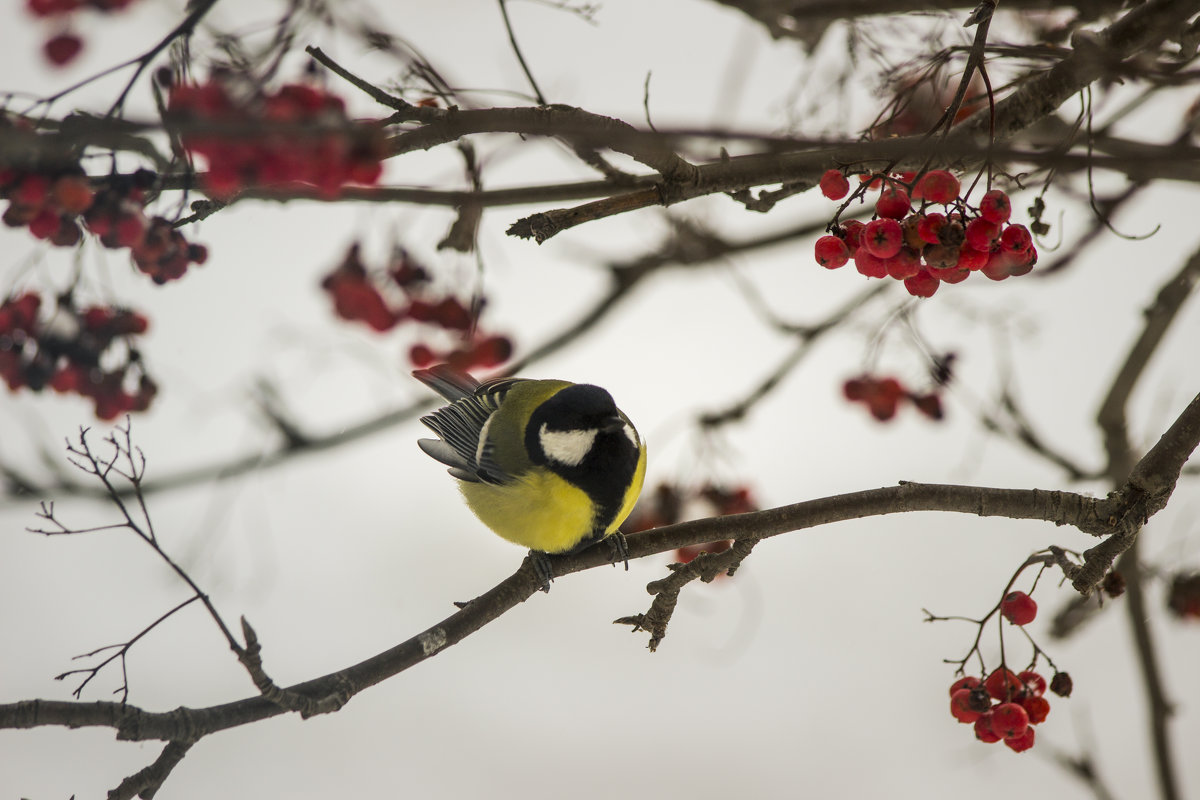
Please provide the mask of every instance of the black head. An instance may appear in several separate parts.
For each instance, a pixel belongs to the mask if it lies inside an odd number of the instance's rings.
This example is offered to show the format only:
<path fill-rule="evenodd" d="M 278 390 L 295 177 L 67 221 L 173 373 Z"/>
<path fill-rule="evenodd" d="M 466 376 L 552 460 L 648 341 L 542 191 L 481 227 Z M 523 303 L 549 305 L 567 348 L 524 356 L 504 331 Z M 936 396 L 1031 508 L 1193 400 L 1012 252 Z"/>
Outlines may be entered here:
<path fill-rule="evenodd" d="M 627 425 L 608 391 L 594 385 L 574 384 L 563 389 L 543 403 L 532 415 L 525 433 L 526 446 L 531 459 L 537 464 L 544 464 L 570 481 L 578 483 L 582 474 L 606 469 L 614 451 L 636 451 L 636 434 Z"/>
<path fill-rule="evenodd" d="M 574 384 L 566 387 L 544 402 L 533 414 L 530 425 L 539 428 L 544 424 L 550 431 L 598 430 L 612 425 L 613 420 L 620 420 L 613 397 L 601 387 L 587 384 Z"/>
<path fill-rule="evenodd" d="M 635 430 L 618 410 L 610 394 L 595 385 L 577 384 L 566 387 L 544 402 L 532 415 L 526 430 L 525 441 L 530 458 L 586 492 L 595 504 L 595 526 L 602 532 L 620 508 L 640 459 L 640 440 Z"/>

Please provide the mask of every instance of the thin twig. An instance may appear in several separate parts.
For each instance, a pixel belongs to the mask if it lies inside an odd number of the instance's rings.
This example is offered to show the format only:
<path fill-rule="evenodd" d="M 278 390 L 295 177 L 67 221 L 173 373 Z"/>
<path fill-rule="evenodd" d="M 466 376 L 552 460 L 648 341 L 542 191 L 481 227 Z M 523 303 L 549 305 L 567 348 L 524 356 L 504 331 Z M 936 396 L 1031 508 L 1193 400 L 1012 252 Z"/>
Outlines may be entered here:
<path fill-rule="evenodd" d="M 497 0 L 502 15 L 505 28 L 514 53 L 533 91 L 539 106 L 544 106 L 548 104 L 523 55 L 515 34 L 508 12 L 506 0 Z"/>

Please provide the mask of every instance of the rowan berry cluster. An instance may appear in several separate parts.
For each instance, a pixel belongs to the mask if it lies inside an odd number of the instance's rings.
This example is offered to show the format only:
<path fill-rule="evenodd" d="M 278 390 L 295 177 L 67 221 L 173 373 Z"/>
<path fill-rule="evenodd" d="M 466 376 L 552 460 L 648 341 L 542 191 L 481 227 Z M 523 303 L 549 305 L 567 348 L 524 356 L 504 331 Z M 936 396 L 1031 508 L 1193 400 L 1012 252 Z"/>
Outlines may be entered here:
<path fill-rule="evenodd" d="M 144 211 L 145 195 L 157 179 L 153 172 L 141 169 L 130 175 L 115 175 L 93 182 L 77 163 L 45 164 L 30 168 L 0 168 L 0 198 L 10 201 L 1 218 L 9 227 L 27 227 L 32 235 L 58 246 L 73 246 L 81 242 L 82 232 L 79 221 L 109 249 L 129 248 L 135 266 L 158 284 L 182 277 L 190 264 L 203 264 L 207 258 L 207 248 L 190 242 L 167 220 L 160 217 L 148 218 Z"/>
<path fill-rule="evenodd" d="M 996 188 L 985 193 L 975 209 L 961 196 L 958 178 L 944 170 L 933 170 L 918 176 L 912 172 L 871 179 L 870 187 L 880 186 L 874 219 L 866 224 L 853 219 L 834 226 L 814 244 L 816 262 L 829 269 L 837 269 L 853 259 L 857 271 L 868 277 L 901 279 L 910 295 L 930 298 L 942 283 L 957 284 L 976 271 L 995 281 L 1028 273 L 1037 261 L 1037 252 L 1027 226 L 1010 223 L 1011 207 L 1007 193 Z M 819 182 L 823 195 L 837 201 L 849 193 L 849 182 L 839 170 L 828 170 Z M 921 202 L 919 209 L 913 212 L 913 199 Z"/>
<path fill-rule="evenodd" d="M 13 393 L 25 387 L 37 393 L 48 387 L 59 394 L 76 394 L 92 400 L 97 418 L 111 420 L 126 412 L 147 410 L 157 393 L 157 385 L 147 374 L 133 340 L 147 330 L 148 320 L 138 312 L 103 305 L 77 309 L 70 295 L 59 297 L 53 310 L 46 314 L 42 296 L 35 292 L 27 292 L 0 303 L 0 376 Z"/>
<path fill-rule="evenodd" d="M 359 244 L 353 244 L 338 267 L 323 279 L 321 286 L 332 298 L 336 314 L 344 320 L 361 322 L 377 332 L 388 332 L 402 322 L 411 322 L 448 332 L 455 341 L 449 349 L 437 349 L 424 342 L 415 343 L 409 350 L 409 359 L 413 366 L 424 367 L 436 362 L 449 364 L 461 370 L 477 367 L 490 368 L 506 362 L 512 355 L 512 342 L 503 335 L 482 335 L 477 328 L 478 312 L 451 295 L 438 296 L 431 288 L 432 275 L 403 251 L 396 252 L 388 269 L 370 273 L 362 260 Z"/>
<path fill-rule="evenodd" d="M 976 738 L 985 743 L 1004 742 L 1012 751 L 1023 752 L 1035 744 L 1034 727 L 1045 720 L 1050 710 L 1049 700 L 1044 696 L 1047 689 L 1062 697 L 1069 697 L 1073 687 L 1071 676 L 1059 670 L 1026 630 L 1026 638 L 1033 647 L 1034 655 L 1028 668 L 1018 673 L 1009 670 L 1003 660 L 1004 625 L 999 620 L 1002 658 L 1000 667 L 990 672 L 986 670 L 979 648 L 984 627 L 997 612 L 1012 625 L 1026 626 L 1037 618 L 1037 604 L 1027 591 L 1008 590 L 997 605 L 980 620 L 968 620 L 980 626 L 975 642 L 964 658 L 953 662 L 959 665 L 958 674 L 962 675 L 966 662 L 978 655 L 981 669 L 980 677 L 962 676 L 950 686 L 950 712 L 959 722 L 973 725 Z M 1049 683 L 1035 668 L 1041 657 L 1055 672 Z M 1018 570 L 1009 585 L 1029 566 L 1040 563 L 1044 571 L 1047 562 L 1032 556 Z M 935 616 L 926 611 L 928 621 L 952 619 Z"/>
<path fill-rule="evenodd" d="M 1031 669 L 1015 673 L 1002 666 L 983 678 L 968 676 L 957 679 L 950 687 L 950 710 L 953 717 L 961 723 L 972 725 L 977 739 L 985 743 L 1003 742 L 1015 752 L 1022 752 L 1035 746 L 1035 726 L 1045 721 L 1050 709 L 1049 700 L 1044 696 L 1047 689 L 1060 696 L 1070 696 L 1073 683 L 1067 673 L 1056 672 L 1049 684 L 1041 674 Z"/>
<path fill-rule="evenodd" d="M 169 88 L 167 121 L 180 126 L 183 148 L 206 159 L 208 166 L 202 185 L 212 197 L 224 200 L 249 187 L 279 188 L 295 183 L 312 184 L 324 197 L 335 198 L 347 183 L 375 185 L 382 172 L 382 160 L 386 155 L 386 140 L 380 124 L 354 122 L 347 117 L 343 99 L 323 89 L 305 84 L 288 84 L 269 94 L 247 90 L 244 94 L 236 92 L 227 76 L 217 74 L 200 84 L 176 83 Z"/>
<path fill-rule="evenodd" d="M 59 25 L 58 32 L 44 43 L 43 52 L 47 59 L 57 66 L 62 66 L 74 59 L 82 49 L 83 42 L 80 37 L 63 26 L 76 11 L 87 8 L 103 12 L 119 11 L 131 4 L 134 0 L 26 0 L 26 7 L 30 14 L 37 17 L 54 19 Z"/>
<path fill-rule="evenodd" d="M 843 395 L 848 401 L 864 403 L 872 415 L 879 421 L 888 421 L 894 417 L 901 401 L 906 400 L 910 402 L 923 414 L 933 420 L 943 419 L 943 413 L 940 395 L 937 390 L 927 393 L 918 393 L 908 389 L 895 377 L 877 377 L 869 375 L 865 375 L 849 379 L 843 384 Z"/>
<path fill-rule="evenodd" d="M 1191 573 L 1180 573 L 1175 575 L 1169 587 L 1167 604 L 1170 611 L 1182 620 L 1200 620 L 1200 571 Z"/>
<path fill-rule="evenodd" d="M 0 198 L 10 201 L 2 216 L 5 225 L 12 227 L 27 227 L 32 235 L 39 239 L 46 240 L 57 246 L 72 246 L 79 243 L 83 235 L 76 219 L 90 208 L 93 202 L 94 194 L 88 178 L 76 164 L 62 168 L 50 168 L 34 170 L 9 168 L 0 170 Z"/>
<path fill-rule="evenodd" d="M 676 523 L 686 519 L 747 513 L 760 509 L 748 486 L 729 486 L 707 483 L 695 488 L 687 488 L 668 483 L 661 483 L 651 492 L 644 493 L 630 517 L 622 527 L 625 533 L 635 533 Z M 675 551 L 675 560 L 680 563 L 689 563 L 702 553 L 722 553 L 733 545 L 732 540 L 718 540 L 704 544 L 683 546 Z"/>

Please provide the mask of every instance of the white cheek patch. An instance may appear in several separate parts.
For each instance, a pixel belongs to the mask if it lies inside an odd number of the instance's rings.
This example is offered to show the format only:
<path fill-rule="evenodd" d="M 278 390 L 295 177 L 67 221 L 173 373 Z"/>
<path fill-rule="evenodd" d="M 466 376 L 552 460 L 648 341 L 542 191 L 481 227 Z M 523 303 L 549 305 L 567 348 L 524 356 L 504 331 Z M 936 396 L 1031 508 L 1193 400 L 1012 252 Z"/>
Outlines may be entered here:
<path fill-rule="evenodd" d="M 549 430 L 547 425 L 543 424 L 538 433 L 541 447 L 548 460 L 570 467 L 579 466 L 591 450 L 598 431 L 594 429 L 587 430 L 555 431 Z"/>

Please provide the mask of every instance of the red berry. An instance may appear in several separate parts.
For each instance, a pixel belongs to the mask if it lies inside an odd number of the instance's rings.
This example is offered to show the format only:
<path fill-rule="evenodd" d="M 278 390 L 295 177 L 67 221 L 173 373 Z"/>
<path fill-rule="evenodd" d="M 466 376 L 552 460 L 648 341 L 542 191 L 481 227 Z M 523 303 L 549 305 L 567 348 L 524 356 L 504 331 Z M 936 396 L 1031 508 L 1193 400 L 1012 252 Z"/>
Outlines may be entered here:
<path fill-rule="evenodd" d="M 1000 244 L 1003 249 L 1012 252 L 1026 252 L 1033 246 L 1032 237 L 1028 229 L 1022 223 L 1006 226 L 1000 237 Z"/>
<path fill-rule="evenodd" d="M 958 267 L 959 248 L 942 245 L 930 245 L 924 249 L 922 255 L 927 265 L 934 269 L 949 269 Z"/>
<path fill-rule="evenodd" d="M 81 0 L 27 0 L 26 6 L 28 11 L 36 17 L 46 17 L 70 13 L 80 4 Z"/>
<path fill-rule="evenodd" d="M 933 296 L 937 291 L 939 284 L 939 280 L 932 275 L 926 270 L 921 270 L 915 276 L 904 279 L 904 284 L 907 291 L 914 296 L 927 298 Z"/>
<path fill-rule="evenodd" d="M 917 229 L 919 237 L 928 244 L 937 245 L 941 243 L 938 234 L 947 221 L 945 215 L 936 212 L 934 213 L 920 215 Z"/>
<path fill-rule="evenodd" d="M 965 229 L 965 240 L 968 246 L 976 250 L 986 253 L 990 251 L 992 244 L 999 236 L 999 229 L 998 224 L 981 217 L 975 219 L 968 223 Z"/>
<path fill-rule="evenodd" d="M 992 709 L 992 716 L 991 725 L 994 732 L 1004 738 L 1019 736 L 1029 727 L 1029 718 L 1023 707 L 1016 702 L 1004 702 Z"/>
<path fill-rule="evenodd" d="M 888 275 L 893 278 L 900 280 L 911 278 L 919 273 L 922 267 L 920 255 L 909 247 L 904 246 L 891 258 L 885 260 L 885 265 Z"/>
<path fill-rule="evenodd" d="M 111 320 L 111 330 L 113 334 L 119 335 L 142 334 L 148 330 L 148 319 L 141 313 L 130 311 L 120 311 Z"/>
<path fill-rule="evenodd" d="M 853 378 L 845 381 L 843 385 L 843 394 L 846 399 L 852 401 L 858 401 L 866 398 L 870 387 L 870 379 L 864 378 Z M 959 685 L 964 681 L 977 680 L 972 678 L 963 678 L 953 684 L 950 691 L 951 696 L 959 688 L 965 688 Z"/>
<path fill-rule="evenodd" d="M 411 300 L 404 312 L 406 316 L 417 322 L 425 323 L 434 321 L 436 313 L 436 308 L 433 304 L 420 300 Z"/>
<path fill-rule="evenodd" d="M 1023 685 L 1018 677 L 1006 668 L 999 668 L 990 674 L 984 682 L 984 686 L 990 696 L 997 700 L 1004 702 L 1019 694 L 1023 690 Z"/>
<path fill-rule="evenodd" d="M 992 720 L 993 712 L 987 712 L 980 717 L 975 723 L 975 735 L 978 740 L 985 743 L 994 743 L 1000 741 L 1002 737 L 996 734 L 992 727 Z"/>
<path fill-rule="evenodd" d="M 1002 249 L 997 249 L 989 254 L 987 262 L 979 271 L 991 280 L 1001 281 L 1011 276 L 1013 268 L 1018 263 L 1019 255 Z"/>
<path fill-rule="evenodd" d="M 11 195 L 12 200 L 18 204 L 37 208 L 43 205 L 46 201 L 50 187 L 50 180 L 43 175 L 36 173 L 31 173 L 24 177 Z"/>
<path fill-rule="evenodd" d="M 963 267 L 954 266 L 947 268 L 940 268 L 930 267 L 928 270 L 931 275 L 943 283 L 952 284 L 956 284 L 963 281 L 970 275 L 970 271 Z"/>
<path fill-rule="evenodd" d="M 965 246 L 960 249 L 956 266 L 971 271 L 979 270 L 986 266 L 989 261 L 990 253 L 986 251 L 981 251 L 969 246 Z"/>
<path fill-rule="evenodd" d="M 887 274 L 886 261 L 872 254 L 867 246 L 863 245 L 856 250 L 853 257 L 857 271 L 867 277 L 884 278 Z"/>
<path fill-rule="evenodd" d="M 858 220 L 849 220 L 841 224 L 841 232 L 848 248 L 852 253 L 862 245 L 862 234 L 866 227 L 864 223 Z"/>
<path fill-rule="evenodd" d="M 75 220 L 66 216 L 59 218 L 59 228 L 50 236 L 50 240 L 55 246 L 68 247 L 76 244 L 82 239 L 82 232 Z"/>
<path fill-rule="evenodd" d="M 980 213 L 983 219 L 996 224 L 1004 223 L 1011 217 L 1011 204 L 1006 193 L 998 189 L 994 189 L 987 192 L 980 201 Z"/>
<path fill-rule="evenodd" d="M 476 365 L 484 367 L 495 367 L 507 361 L 512 355 L 512 343 L 506 336 L 490 336 L 476 343 L 473 349 L 474 361 Z"/>
<path fill-rule="evenodd" d="M 1037 611 L 1037 604 L 1028 594 L 1022 591 L 1012 591 L 1003 598 L 1000 607 L 1001 613 L 1013 624 L 1021 626 L 1028 624 L 1035 619 Z"/>
<path fill-rule="evenodd" d="M 1008 270 L 1009 276 L 1021 276 L 1029 273 L 1037 262 L 1038 254 L 1035 247 L 1031 246 L 1028 250 L 1023 253 L 1012 253 Z"/>
<path fill-rule="evenodd" d="M 898 220 L 903 218 L 909 212 L 911 205 L 907 192 L 902 188 L 892 185 L 888 185 L 882 190 L 876 205 L 876 212 L 881 217 Z"/>
<path fill-rule="evenodd" d="M 981 712 L 974 710 L 971 706 L 971 699 L 972 691 L 969 689 L 960 689 L 952 695 L 950 707 L 952 716 L 961 723 L 974 723 L 982 716 Z"/>
<path fill-rule="evenodd" d="M 873 391 L 869 392 L 866 398 L 870 412 L 878 421 L 886 421 L 894 417 L 899 399 L 904 393 L 903 387 L 893 378 L 885 378 L 873 384 Z"/>
<path fill-rule="evenodd" d="M 147 222 L 144 217 L 139 214 L 132 214 L 126 213 L 119 217 L 115 227 L 117 247 L 132 247 L 142 242 L 147 230 Z"/>
<path fill-rule="evenodd" d="M 85 212 L 91 205 L 94 197 L 94 193 L 86 177 L 81 175 L 66 175 L 57 179 L 52 186 L 51 193 L 52 198 L 62 211 L 69 214 L 79 214 Z"/>
<path fill-rule="evenodd" d="M 423 344 L 415 344 L 410 348 L 409 355 L 409 359 L 413 366 L 420 368 L 424 368 L 433 362 L 435 358 L 434 354 L 430 348 Z"/>
<path fill-rule="evenodd" d="M 60 215 L 49 207 L 44 207 L 29 223 L 29 230 L 32 235 L 39 239 L 44 239 L 48 238 L 58 230 L 60 226 Z"/>
<path fill-rule="evenodd" d="M 62 66 L 74 59 L 82 49 L 83 43 L 79 37 L 69 33 L 61 33 L 48 40 L 43 47 L 44 54 L 49 61 L 57 66 Z"/>
<path fill-rule="evenodd" d="M 841 171 L 834 169 L 830 169 L 823 174 L 819 182 L 819 186 L 821 191 L 824 196 L 831 200 L 840 200 L 849 192 L 849 185 L 848 181 Z"/>
<path fill-rule="evenodd" d="M 56 393 L 68 393 L 78 391 L 85 377 L 81 368 L 71 364 L 67 364 L 56 371 L 49 381 L 49 385 Z"/>
<path fill-rule="evenodd" d="M 447 297 L 438 303 L 434 311 L 435 321 L 443 327 L 448 329 L 465 331 L 471 327 L 472 319 L 470 312 L 455 297 Z"/>
<path fill-rule="evenodd" d="M 1030 725 L 1039 724 L 1045 720 L 1050 709 L 1050 704 L 1044 697 L 1038 696 L 1027 696 L 1020 701 L 1020 704 L 1027 713 Z"/>
<path fill-rule="evenodd" d="M 868 223 L 863 233 L 863 245 L 869 250 L 871 254 L 881 259 L 890 258 L 898 252 L 902 243 L 902 230 L 899 223 L 895 219 L 889 218 L 881 218 Z"/>
<path fill-rule="evenodd" d="M 819 237 L 815 244 L 815 256 L 817 263 L 828 269 L 835 269 L 845 265 L 849 261 L 850 253 L 845 243 L 841 238 L 831 235 Z"/>
<path fill-rule="evenodd" d="M 1032 670 L 1026 670 L 1018 673 L 1018 678 L 1024 686 L 1025 693 L 1030 696 L 1042 696 L 1047 688 L 1047 683 L 1044 677 Z"/>
<path fill-rule="evenodd" d="M 1017 736 L 1005 738 L 1005 745 L 1015 752 L 1022 752 L 1033 747 L 1035 740 L 1035 730 L 1031 727 L 1027 727 L 1023 733 Z"/>
<path fill-rule="evenodd" d="M 949 172 L 944 170 L 933 170 L 923 175 L 913 191 L 915 196 L 934 203 L 947 204 L 955 200 L 958 196 L 960 189 L 960 184 L 957 178 Z"/>

